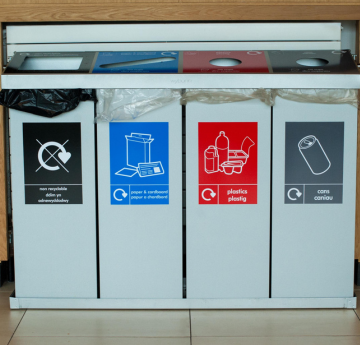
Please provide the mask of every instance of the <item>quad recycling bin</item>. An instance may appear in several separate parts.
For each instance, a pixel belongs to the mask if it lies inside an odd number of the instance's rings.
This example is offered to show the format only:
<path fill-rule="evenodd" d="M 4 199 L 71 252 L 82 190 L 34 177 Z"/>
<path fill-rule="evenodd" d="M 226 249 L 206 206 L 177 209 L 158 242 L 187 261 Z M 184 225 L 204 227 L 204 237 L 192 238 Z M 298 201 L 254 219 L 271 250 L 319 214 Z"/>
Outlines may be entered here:
<path fill-rule="evenodd" d="M 351 308 L 357 304 L 353 294 L 353 261 L 355 214 L 357 119 L 355 89 L 360 88 L 360 75 L 349 51 L 189 52 L 129 52 L 65 53 L 64 58 L 81 58 L 80 68 L 75 71 L 22 71 L 21 67 L 27 59 L 59 57 L 59 53 L 36 53 L 16 54 L 2 77 L 2 85 L 8 89 L 57 89 L 66 87 L 124 90 L 134 99 L 129 103 L 121 94 L 113 108 L 108 97 L 104 102 L 104 113 L 99 111 L 94 124 L 94 103 L 84 101 L 74 110 L 50 120 L 10 109 L 12 191 L 16 279 L 16 296 L 12 299 L 14 307 L 61 308 Z M 176 100 L 150 96 L 156 88 L 165 90 L 181 88 L 183 105 L 179 103 L 180 89 Z M 129 117 L 116 122 L 118 113 Z"/>
<path fill-rule="evenodd" d="M 182 298 L 182 151 L 182 109 L 178 101 L 131 121 L 112 122 L 108 123 L 97 122 L 98 168 L 99 240 L 100 262 L 100 288 L 101 298 Z"/>
<path fill-rule="evenodd" d="M 83 102 L 75 110 L 50 119 L 10 109 L 10 120 L 11 172 L 15 258 L 16 278 L 16 297 L 57 298 L 97 298 L 96 229 L 95 168 L 94 115 L 94 102 Z"/>

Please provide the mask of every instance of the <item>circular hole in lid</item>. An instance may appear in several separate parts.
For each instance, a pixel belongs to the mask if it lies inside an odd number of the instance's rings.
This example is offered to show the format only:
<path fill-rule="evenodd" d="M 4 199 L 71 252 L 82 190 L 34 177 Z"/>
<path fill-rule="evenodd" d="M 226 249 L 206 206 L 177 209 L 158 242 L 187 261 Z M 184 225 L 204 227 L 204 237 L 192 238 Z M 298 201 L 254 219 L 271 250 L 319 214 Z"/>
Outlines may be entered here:
<path fill-rule="evenodd" d="M 316 67 L 327 65 L 330 62 L 324 59 L 318 58 L 308 58 L 306 59 L 300 59 L 296 61 L 296 63 L 303 66 Z"/>
<path fill-rule="evenodd" d="M 241 64 L 241 61 L 237 59 L 229 58 L 216 58 L 218 59 L 214 59 L 210 60 L 210 64 L 215 65 L 213 66 L 228 67 L 235 66 Z"/>

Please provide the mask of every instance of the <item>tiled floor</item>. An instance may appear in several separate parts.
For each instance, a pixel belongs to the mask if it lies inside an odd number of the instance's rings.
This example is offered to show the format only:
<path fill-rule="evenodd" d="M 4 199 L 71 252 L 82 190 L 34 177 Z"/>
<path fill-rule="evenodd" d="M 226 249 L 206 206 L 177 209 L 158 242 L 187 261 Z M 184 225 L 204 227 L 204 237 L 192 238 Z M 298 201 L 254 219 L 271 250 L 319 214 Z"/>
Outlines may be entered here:
<path fill-rule="evenodd" d="M 7 283 L 0 290 L 0 345 L 61 345 L 65 344 L 72 345 L 179 345 L 330 345 L 360 345 L 360 302 L 356 310 L 235 310 L 149 311 L 136 311 L 126 310 L 122 311 L 44 310 L 10 311 L 8 298 L 13 289 L 13 284 Z M 360 287 L 356 287 L 355 291 L 360 295 Z"/>

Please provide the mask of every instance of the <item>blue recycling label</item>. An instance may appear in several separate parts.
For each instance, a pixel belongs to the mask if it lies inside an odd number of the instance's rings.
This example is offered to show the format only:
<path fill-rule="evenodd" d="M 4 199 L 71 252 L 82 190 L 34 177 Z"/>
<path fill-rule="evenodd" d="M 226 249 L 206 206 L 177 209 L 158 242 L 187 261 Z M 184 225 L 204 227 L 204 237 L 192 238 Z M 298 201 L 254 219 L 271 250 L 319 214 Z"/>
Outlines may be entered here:
<path fill-rule="evenodd" d="M 160 52 L 148 51 L 150 52 L 137 51 L 133 52 L 100 52 L 97 59 L 92 73 L 178 73 L 178 62 L 179 52 L 174 52 L 170 51 Z"/>
<path fill-rule="evenodd" d="M 110 138 L 110 173 L 111 205 L 134 205 L 157 204 L 169 204 L 169 153 L 168 122 L 118 122 L 109 124 Z"/>

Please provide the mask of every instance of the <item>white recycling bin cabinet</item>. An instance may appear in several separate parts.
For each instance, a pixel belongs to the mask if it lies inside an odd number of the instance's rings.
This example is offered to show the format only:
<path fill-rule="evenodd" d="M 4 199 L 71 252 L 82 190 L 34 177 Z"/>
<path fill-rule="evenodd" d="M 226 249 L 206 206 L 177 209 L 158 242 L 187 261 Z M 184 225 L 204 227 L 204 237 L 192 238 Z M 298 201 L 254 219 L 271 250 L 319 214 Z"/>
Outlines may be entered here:
<path fill-rule="evenodd" d="M 216 299 L 269 298 L 270 207 L 270 187 L 271 107 L 266 105 L 259 100 L 221 104 L 207 104 L 196 102 L 189 102 L 186 107 L 186 213 L 187 299 L 201 298 Z"/>
<path fill-rule="evenodd" d="M 185 107 L 176 102 L 165 105 L 142 115 L 135 111 L 131 120 L 108 122 L 94 121 L 94 106 L 92 102 L 81 103 L 74 111 L 49 119 L 10 110 L 12 193 L 16 280 L 16 294 L 10 300 L 11 308 L 176 309 L 355 308 L 357 299 L 353 295 L 353 263 L 355 214 L 357 109 L 348 104 L 323 104 L 290 101 L 277 97 L 272 108 L 254 97 L 271 102 L 270 91 L 274 95 L 290 89 L 360 89 L 360 75 L 349 51 L 289 51 L 203 52 L 193 51 L 155 52 L 15 53 L 1 78 L 4 89 L 58 89 L 75 88 L 143 90 L 166 89 L 201 90 L 201 101 L 207 88 L 232 93 L 231 89 L 246 89 L 245 97 L 236 97 L 233 103 L 208 104 L 188 99 Z M 64 69 L 73 57 L 80 64 L 77 70 Z M 224 101 L 223 94 L 218 98 L 205 98 L 211 103 Z M 48 70 L 44 63 L 51 60 L 56 69 Z M 59 56 L 65 60 L 60 67 L 57 63 Z"/>
<path fill-rule="evenodd" d="M 16 296 L 20 298 L 97 298 L 96 226 L 95 173 L 94 110 L 94 102 L 83 102 L 74 110 L 51 119 L 10 109 L 11 186 L 12 192 L 15 262 L 16 280 Z"/>
<path fill-rule="evenodd" d="M 295 102 L 277 98 L 273 110 L 273 160 L 272 213 L 272 279 L 271 283 L 272 297 L 276 298 L 307 297 L 312 298 L 349 297 L 353 296 L 356 173 L 357 119 L 357 108 L 348 104 L 320 104 Z"/>
<path fill-rule="evenodd" d="M 181 299 L 183 295 L 182 260 L 182 132 L 182 107 L 177 101 L 133 120 L 107 123 L 97 122 L 98 168 L 99 245 L 100 273 L 100 298 L 159 299 Z"/>

